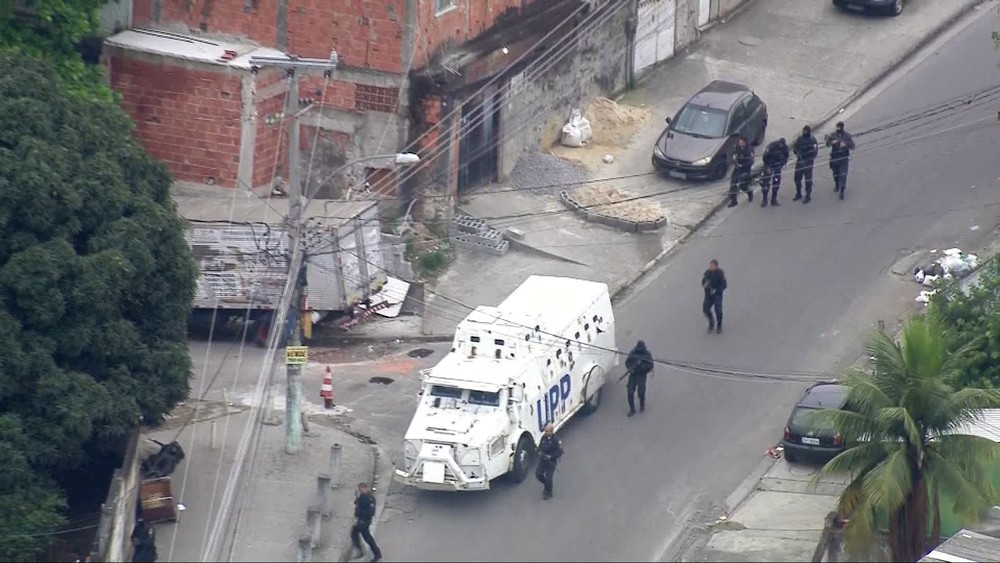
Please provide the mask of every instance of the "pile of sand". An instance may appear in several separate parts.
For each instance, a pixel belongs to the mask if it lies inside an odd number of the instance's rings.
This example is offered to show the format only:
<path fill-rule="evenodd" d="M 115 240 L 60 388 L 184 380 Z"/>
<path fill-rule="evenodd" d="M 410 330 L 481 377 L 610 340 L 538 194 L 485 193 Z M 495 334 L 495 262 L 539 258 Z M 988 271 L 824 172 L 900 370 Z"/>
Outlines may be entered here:
<path fill-rule="evenodd" d="M 658 202 L 636 199 L 635 195 L 623 189 L 593 186 L 576 191 L 571 194 L 572 199 L 589 210 L 598 213 L 630 221 L 644 222 L 655 221 L 664 216 L 662 209 Z"/>
<path fill-rule="evenodd" d="M 632 106 L 619 105 L 615 101 L 602 97 L 598 97 L 592 101 L 582 114 L 590 121 L 593 132 L 593 137 L 588 143 L 612 147 L 622 147 L 627 146 L 636 130 L 647 123 L 651 117 L 651 113 L 648 109 Z"/>
<path fill-rule="evenodd" d="M 621 105 L 607 98 L 595 98 L 583 112 L 583 116 L 590 121 L 593 134 L 585 146 L 576 148 L 568 147 L 557 144 L 549 150 L 551 154 L 575 163 L 589 170 L 607 170 L 608 164 L 602 160 L 609 154 L 614 156 L 629 145 L 633 136 L 649 122 L 652 114 L 646 107 Z"/>

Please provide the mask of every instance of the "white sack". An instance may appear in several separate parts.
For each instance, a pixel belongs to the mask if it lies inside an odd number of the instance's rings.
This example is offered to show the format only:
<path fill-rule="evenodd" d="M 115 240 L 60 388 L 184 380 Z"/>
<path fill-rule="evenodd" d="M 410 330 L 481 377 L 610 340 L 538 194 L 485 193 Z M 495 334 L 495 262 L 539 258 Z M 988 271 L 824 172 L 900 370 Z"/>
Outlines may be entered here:
<path fill-rule="evenodd" d="M 579 128 L 568 122 L 562 129 L 561 144 L 568 147 L 577 148 L 584 146 Z"/>

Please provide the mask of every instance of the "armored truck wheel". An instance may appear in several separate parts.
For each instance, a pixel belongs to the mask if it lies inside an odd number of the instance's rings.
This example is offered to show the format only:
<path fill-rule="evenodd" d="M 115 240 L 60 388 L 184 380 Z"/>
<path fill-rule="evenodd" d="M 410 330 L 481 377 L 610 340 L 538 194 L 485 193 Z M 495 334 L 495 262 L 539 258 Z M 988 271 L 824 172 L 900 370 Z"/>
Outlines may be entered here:
<path fill-rule="evenodd" d="M 602 388 L 598 388 L 589 398 L 587 398 L 581 410 L 581 414 L 588 415 L 592 414 L 598 410 L 600 404 L 602 392 Z"/>
<path fill-rule="evenodd" d="M 531 466 L 535 456 L 535 446 L 530 436 L 526 434 L 519 439 L 514 455 L 514 461 L 513 468 L 510 474 L 512 480 L 516 483 L 522 483 L 529 475 Z"/>

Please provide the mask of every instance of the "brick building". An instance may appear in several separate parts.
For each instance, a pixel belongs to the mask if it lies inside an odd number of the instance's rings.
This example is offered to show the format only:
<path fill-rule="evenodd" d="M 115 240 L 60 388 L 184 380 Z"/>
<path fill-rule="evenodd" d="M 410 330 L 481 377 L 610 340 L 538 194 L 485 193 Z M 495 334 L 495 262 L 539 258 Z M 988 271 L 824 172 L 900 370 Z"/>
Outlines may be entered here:
<path fill-rule="evenodd" d="M 433 127 L 440 97 L 432 89 L 446 81 L 434 79 L 419 97 L 410 91 L 416 76 L 438 76 L 458 52 L 480 61 L 478 75 L 487 76 L 504 61 L 484 59 L 484 46 L 462 50 L 478 38 L 490 37 L 489 49 L 511 41 L 500 36 L 515 34 L 515 43 L 545 27 L 538 16 L 552 13 L 533 6 L 579 4 L 578 0 L 283 0 L 131 0 L 129 28 L 105 40 L 104 59 L 112 86 L 122 95 L 122 105 L 136 122 L 136 135 L 152 155 L 165 161 L 178 180 L 232 187 L 265 187 L 277 165 L 277 175 L 287 177 L 280 123 L 287 84 L 282 72 L 270 69 L 251 70 L 250 56 L 296 56 L 325 59 L 335 50 L 340 64 L 329 82 L 321 76 L 300 76 L 300 96 L 324 101 L 303 115 L 299 149 L 305 151 L 304 168 L 315 153 L 309 183 L 317 184 L 347 160 L 399 151 L 424 128 Z M 337 183 L 349 182 L 355 188 L 366 180 L 390 194 L 396 189 L 392 169 L 350 170 L 350 177 L 330 180 L 323 186 L 336 193 Z M 526 20 L 536 21 L 529 33 L 515 30 Z"/>

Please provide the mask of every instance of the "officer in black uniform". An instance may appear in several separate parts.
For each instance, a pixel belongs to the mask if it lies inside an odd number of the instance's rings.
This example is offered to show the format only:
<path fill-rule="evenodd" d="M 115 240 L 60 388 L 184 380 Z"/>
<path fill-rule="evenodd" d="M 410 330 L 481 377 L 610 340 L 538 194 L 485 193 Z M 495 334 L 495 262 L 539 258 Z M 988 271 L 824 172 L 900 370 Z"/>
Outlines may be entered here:
<path fill-rule="evenodd" d="M 769 191 L 773 189 L 770 201 L 771 206 L 778 206 L 777 194 L 781 184 L 782 172 L 789 159 L 789 148 L 786 141 L 783 137 L 767 146 L 762 156 L 764 167 L 761 183 L 763 195 L 761 207 L 767 207 L 769 203 L 768 198 Z"/>
<path fill-rule="evenodd" d="M 805 204 L 810 203 L 813 184 L 813 166 L 819 150 L 817 139 L 812 134 L 811 127 L 807 125 L 803 127 L 802 133 L 793 143 L 792 149 L 797 158 L 794 175 L 794 181 L 796 188 L 796 194 L 792 201 L 801 201 Z M 805 179 L 805 199 L 802 195 L 802 183 Z"/>
<path fill-rule="evenodd" d="M 723 300 L 723 292 L 728 288 L 726 277 L 717 260 L 712 259 L 702 278 L 702 286 L 704 290 L 703 313 L 709 321 L 708 332 L 716 331 L 716 333 L 722 333 L 723 312 L 722 308 Z M 715 315 L 713 319 L 713 308 Z"/>
<path fill-rule="evenodd" d="M 730 189 L 730 199 L 728 207 L 734 207 L 738 205 L 737 196 L 739 191 L 745 191 L 748 197 L 748 201 L 753 202 L 753 194 L 751 185 L 752 171 L 754 158 L 753 149 L 744 136 L 740 135 L 736 143 L 732 157 L 734 167 L 731 178 Z"/>
<path fill-rule="evenodd" d="M 835 192 L 839 194 L 839 199 L 843 200 L 846 192 L 848 171 L 850 155 L 855 148 L 855 144 L 851 135 L 845 131 L 845 126 L 843 122 L 837 122 L 835 132 L 826 137 L 826 146 L 831 147 L 830 164 L 834 179 L 835 187 Z"/>
<path fill-rule="evenodd" d="M 359 540 L 363 538 L 370 548 L 373 556 L 371 561 L 376 562 L 381 560 L 383 554 L 369 530 L 376 513 L 376 501 L 367 483 L 360 483 L 357 488 L 357 493 L 355 503 L 355 523 L 351 529 L 351 541 L 358 558 L 363 554 L 363 549 Z"/>
<path fill-rule="evenodd" d="M 652 372 L 654 365 L 653 358 L 644 341 L 639 340 L 626 359 L 626 367 L 628 371 L 627 394 L 629 408 L 628 417 L 633 416 L 636 412 L 634 399 L 636 391 L 638 391 L 639 403 L 639 411 L 643 412 L 645 408 L 646 384 L 648 374 Z"/>
<path fill-rule="evenodd" d="M 553 495 L 553 480 L 557 465 L 564 452 L 561 442 L 554 434 L 554 427 L 551 423 L 546 425 L 543 435 L 539 442 L 538 449 L 539 459 L 535 474 L 537 480 L 543 483 L 543 499 L 550 499 Z"/>

